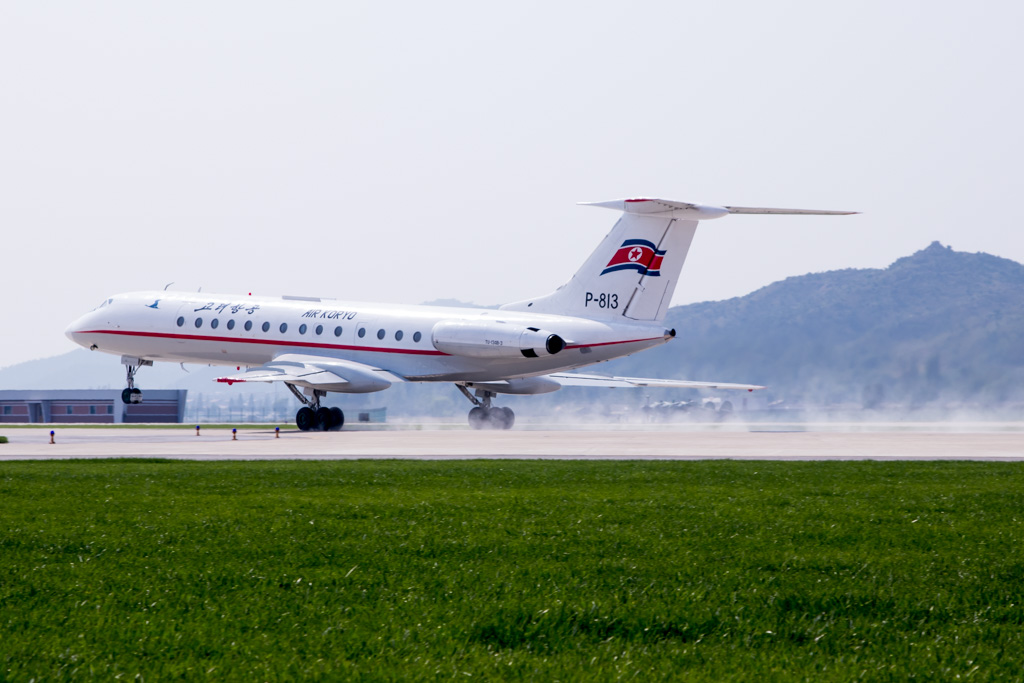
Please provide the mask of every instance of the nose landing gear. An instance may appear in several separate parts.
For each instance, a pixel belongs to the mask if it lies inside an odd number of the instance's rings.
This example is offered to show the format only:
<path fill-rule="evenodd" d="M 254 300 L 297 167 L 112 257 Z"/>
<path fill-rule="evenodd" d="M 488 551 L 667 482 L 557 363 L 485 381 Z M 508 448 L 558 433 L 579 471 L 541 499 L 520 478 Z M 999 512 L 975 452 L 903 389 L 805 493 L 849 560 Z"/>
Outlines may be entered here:
<path fill-rule="evenodd" d="M 515 421 L 514 411 L 507 407 L 492 406 L 491 401 L 496 394 L 490 391 L 477 389 L 475 397 L 467 388 L 460 384 L 455 385 L 475 406 L 470 410 L 468 418 L 470 427 L 474 429 L 511 429 Z"/>
<path fill-rule="evenodd" d="M 289 389 L 304 405 L 296 414 L 296 425 L 302 431 L 333 431 L 340 430 L 344 423 L 344 415 L 342 410 L 336 407 L 321 407 L 320 400 L 327 393 L 319 390 L 312 390 L 312 399 L 308 398 L 291 383 L 284 383 Z"/>
<path fill-rule="evenodd" d="M 121 397 L 124 404 L 137 404 L 142 403 L 143 398 L 142 391 L 134 386 L 134 376 L 141 367 L 153 365 L 153 361 L 126 356 L 122 356 L 121 361 L 126 367 L 126 380 L 127 386 L 122 392 Z"/>

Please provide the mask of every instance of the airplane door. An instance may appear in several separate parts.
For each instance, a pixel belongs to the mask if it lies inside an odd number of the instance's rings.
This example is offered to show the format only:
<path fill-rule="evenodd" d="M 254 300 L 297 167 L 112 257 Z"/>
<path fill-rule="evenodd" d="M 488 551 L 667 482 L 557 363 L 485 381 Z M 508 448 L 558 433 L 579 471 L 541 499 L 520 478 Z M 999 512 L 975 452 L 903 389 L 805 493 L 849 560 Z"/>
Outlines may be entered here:
<path fill-rule="evenodd" d="M 358 346 L 371 346 L 375 345 L 377 327 L 373 321 L 364 321 L 357 323 L 355 329 L 355 344 Z"/>

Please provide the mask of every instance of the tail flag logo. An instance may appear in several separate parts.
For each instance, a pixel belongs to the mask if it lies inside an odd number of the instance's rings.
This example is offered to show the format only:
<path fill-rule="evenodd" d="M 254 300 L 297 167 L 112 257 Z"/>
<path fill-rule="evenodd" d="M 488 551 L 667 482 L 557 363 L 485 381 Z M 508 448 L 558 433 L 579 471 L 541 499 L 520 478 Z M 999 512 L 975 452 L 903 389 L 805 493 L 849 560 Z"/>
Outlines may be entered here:
<path fill-rule="evenodd" d="M 649 241 L 640 239 L 629 239 L 624 241 L 620 247 L 612 257 L 600 275 L 622 270 L 634 270 L 645 276 L 660 276 L 660 270 L 664 256 L 666 252 L 657 250 L 656 245 Z"/>

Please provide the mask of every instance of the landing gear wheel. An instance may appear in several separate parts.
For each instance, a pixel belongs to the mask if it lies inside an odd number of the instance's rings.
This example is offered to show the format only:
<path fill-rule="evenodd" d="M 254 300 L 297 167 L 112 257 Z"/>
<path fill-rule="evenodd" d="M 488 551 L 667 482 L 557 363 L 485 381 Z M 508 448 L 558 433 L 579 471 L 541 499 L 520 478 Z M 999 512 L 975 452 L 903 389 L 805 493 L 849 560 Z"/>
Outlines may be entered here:
<path fill-rule="evenodd" d="M 332 425 L 332 419 L 333 417 L 330 409 L 325 407 L 320 407 L 314 412 L 315 418 L 316 429 L 323 431 L 328 431 Z"/>
<path fill-rule="evenodd" d="M 296 415 L 296 423 L 298 428 L 302 431 L 308 431 L 314 427 L 316 423 L 316 416 L 313 410 L 307 407 L 301 407 Z"/>
<path fill-rule="evenodd" d="M 512 410 L 506 407 L 498 407 L 486 408 L 478 406 L 470 410 L 469 415 L 469 423 L 472 429 L 510 429 L 514 424 L 515 420 L 515 416 Z"/>
<path fill-rule="evenodd" d="M 121 397 L 123 404 L 131 404 L 131 394 L 132 390 L 126 387 L 122 392 Z"/>
<path fill-rule="evenodd" d="M 135 388 L 127 388 L 122 391 L 121 399 L 124 404 L 137 404 L 142 402 L 142 390 Z"/>
<path fill-rule="evenodd" d="M 344 415 L 342 409 L 335 407 L 330 407 L 329 409 L 331 416 L 331 423 L 330 429 L 336 431 L 341 429 L 344 424 Z"/>

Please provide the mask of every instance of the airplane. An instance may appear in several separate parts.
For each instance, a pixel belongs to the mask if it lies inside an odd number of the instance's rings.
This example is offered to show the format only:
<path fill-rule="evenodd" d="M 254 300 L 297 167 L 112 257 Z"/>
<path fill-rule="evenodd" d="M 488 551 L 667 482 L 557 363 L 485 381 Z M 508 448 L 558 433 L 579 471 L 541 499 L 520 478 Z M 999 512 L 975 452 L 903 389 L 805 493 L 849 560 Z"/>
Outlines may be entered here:
<path fill-rule="evenodd" d="M 572 278 L 552 293 L 490 309 L 343 302 L 332 299 L 293 296 L 273 297 L 148 290 L 114 295 L 70 325 L 65 335 L 83 347 L 121 356 L 128 380 L 121 397 L 125 403 L 141 403 L 143 394 L 133 381 L 138 370 L 156 361 L 234 366 L 237 372 L 216 379 L 230 385 L 241 382 L 282 382 L 302 404 L 295 418 L 299 430 L 339 430 L 345 422 L 342 410 L 320 405 L 327 392 L 364 393 L 380 391 L 400 382 L 451 382 L 473 405 L 468 418 L 473 429 L 510 429 L 515 422 L 514 412 L 491 402 L 499 394 L 527 395 L 552 392 L 567 386 L 711 388 L 754 391 L 765 387 L 750 384 L 591 375 L 570 371 L 659 346 L 678 334 L 663 323 L 698 223 L 734 214 L 849 215 L 857 212 L 715 206 L 652 198 L 634 198 L 584 204 L 622 212 L 616 224 Z"/>

